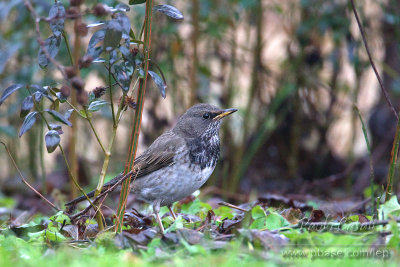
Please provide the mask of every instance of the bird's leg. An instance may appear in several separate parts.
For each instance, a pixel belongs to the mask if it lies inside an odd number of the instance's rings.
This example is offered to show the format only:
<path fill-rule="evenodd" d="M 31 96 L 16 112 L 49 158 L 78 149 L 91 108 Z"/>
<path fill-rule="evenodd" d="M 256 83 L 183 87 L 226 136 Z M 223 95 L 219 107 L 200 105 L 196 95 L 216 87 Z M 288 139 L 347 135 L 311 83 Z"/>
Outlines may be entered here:
<path fill-rule="evenodd" d="M 153 206 L 153 210 L 155 214 L 157 222 L 158 222 L 162 236 L 164 233 L 164 228 L 161 220 L 159 215 L 160 207 L 160 200 L 156 200 L 155 202 L 154 200 Z"/>
<path fill-rule="evenodd" d="M 176 220 L 176 216 L 172 208 L 172 205 L 169 205 L 167 206 L 174 220 Z"/>

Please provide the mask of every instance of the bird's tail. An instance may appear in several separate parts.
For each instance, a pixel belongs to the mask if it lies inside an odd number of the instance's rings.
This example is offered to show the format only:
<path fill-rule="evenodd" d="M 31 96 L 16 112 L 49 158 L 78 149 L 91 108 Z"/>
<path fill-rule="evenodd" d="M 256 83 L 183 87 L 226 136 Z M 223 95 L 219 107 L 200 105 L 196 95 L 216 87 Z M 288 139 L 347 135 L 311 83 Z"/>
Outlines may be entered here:
<path fill-rule="evenodd" d="M 67 206 L 72 206 L 87 199 L 87 197 L 91 198 L 94 196 L 95 192 L 95 190 L 93 190 L 88 193 L 87 194 L 74 199 L 64 205 Z M 120 173 L 119 175 L 115 177 L 111 180 L 103 185 L 101 193 L 105 191 L 114 185 L 124 176 L 123 173 Z"/>

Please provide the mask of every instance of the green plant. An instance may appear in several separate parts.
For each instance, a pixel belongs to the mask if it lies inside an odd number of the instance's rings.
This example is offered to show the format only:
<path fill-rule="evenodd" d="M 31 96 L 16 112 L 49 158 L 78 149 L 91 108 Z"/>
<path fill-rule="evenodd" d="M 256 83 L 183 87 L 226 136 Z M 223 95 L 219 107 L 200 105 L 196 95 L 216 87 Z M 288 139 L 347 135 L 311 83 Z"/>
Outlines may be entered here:
<path fill-rule="evenodd" d="M 72 182 L 82 194 L 85 194 L 79 183 L 77 175 L 77 157 L 75 148 L 78 137 L 76 133 L 77 125 L 76 117 L 87 122 L 86 126 L 91 129 L 104 155 L 103 167 L 100 173 L 96 192 L 96 196 L 100 194 L 107 172 L 119 123 L 123 114 L 129 107 L 137 109 L 132 137 L 135 138 L 135 152 L 140 126 L 140 120 L 143 107 L 144 93 L 148 72 L 160 90 L 162 97 L 166 96 L 166 85 L 164 76 L 148 70 L 150 62 L 149 54 L 150 50 L 151 13 L 155 11 L 163 13 L 175 19 L 183 19 L 182 14 L 175 8 L 169 5 L 160 5 L 153 8 L 153 4 L 147 8 L 147 13 L 141 30 L 132 29 L 130 20 L 126 14 L 131 9 L 128 5 L 118 4 L 114 7 L 99 3 L 90 9 L 81 8 L 82 1 L 71 1 L 67 10 L 61 2 L 57 1 L 52 5 L 47 17 L 39 15 L 29 0 L 24 0 L 25 5 L 32 15 L 36 30 L 36 38 L 39 44 L 38 63 L 41 68 L 47 70 L 51 64 L 61 73 L 63 78 L 46 81 L 48 85 L 26 84 L 13 84 L 5 89 L 0 99 L 0 105 L 14 92 L 25 90 L 28 94 L 22 102 L 20 115 L 24 120 L 19 132 L 20 137 L 34 126 L 39 119 L 45 123 L 47 131 L 43 137 L 48 153 L 53 153 L 58 147 L 62 154 Z M 85 89 L 85 83 L 80 72 L 89 72 L 93 65 L 102 65 L 107 75 L 108 87 L 97 87 L 88 93 Z M 108 108 L 111 113 L 112 124 L 110 139 L 107 144 L 101 139 L 93 124 L 94 114 L 103 108 Z M 61 142 L 62 124 L 71 127 L 68 158 Z M 87 49 L 82 50 L 83 44 L 81 39 L 93 27 L 97 28 L 90 39 Z M 96 206 L 88 199 L 97 212 L 97 221 L 100 229 L 104 229 L 100 206 Z M 51 31 L 50 36 L 43 40 L 43 30 L 39 22 L 46 21 Z M 87 25 L 83 19 L 93 16 L 105 18 L 105 20 Z M 58 56 L 62 43 L 66 46 L 68 60 Z M 72 32 L 67 32 L 65 24 L 70 24 L 74 26 Z M 131 158 L 128 162 L 133 165 L 134 153 L 129 153 Z M 145 1 L 129 1 L 134 6 Z M 136 89 L 139 94 L 136 99 L 131 96 Z M 117 95 L 121 95 L 119 105 L 115 104 Z M 74 38 L 74 43 L 71 47 L 69 39 Z M 108 101 L 102 98 L 108 92 Z M 144 41 L 140 40 L 144 30 Z M 139 37 L 134 36 L 135 30 Z M 61 63 L 68 61 L 68 64 Z"/>

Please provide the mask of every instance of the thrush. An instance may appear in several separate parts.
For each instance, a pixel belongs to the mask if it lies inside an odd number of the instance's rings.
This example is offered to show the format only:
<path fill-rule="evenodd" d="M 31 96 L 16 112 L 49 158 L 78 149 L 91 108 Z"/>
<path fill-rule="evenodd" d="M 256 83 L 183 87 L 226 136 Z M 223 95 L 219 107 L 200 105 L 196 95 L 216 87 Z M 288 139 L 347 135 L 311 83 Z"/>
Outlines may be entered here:
<path fill-rule="evenodd" d="M 222 121 L 221 119 L 237 111 L 237 109 L 221 109 L 215 106 L 208 104 L 197 104 L 188 109 L 178 120 L 176 125 L 172 129 L 167 131 L 160 136 L 139 156 L 135 159 L 134 168 L 135 172 L 131 184 L 132 191 L 139 199 L 152 204 L 154 213 L 162 234 L 164 230 L 159 214 L 160 208 L 163 205 L 168 207 L 174 219 L 177 219 L 171 207 L 173 203 L 182 199 L 190 195 L 201 187 L 208 179 L 214 170 L 220 155 L 220 144 L 219 131 Z M 122 176 L 121 174 L 104 185 L 103 191 L 116 184 Z M 71 205 L 86 199 L 84 195 L 66 204 Z M 93 198 L 95 190 L 86 194 Z"/>

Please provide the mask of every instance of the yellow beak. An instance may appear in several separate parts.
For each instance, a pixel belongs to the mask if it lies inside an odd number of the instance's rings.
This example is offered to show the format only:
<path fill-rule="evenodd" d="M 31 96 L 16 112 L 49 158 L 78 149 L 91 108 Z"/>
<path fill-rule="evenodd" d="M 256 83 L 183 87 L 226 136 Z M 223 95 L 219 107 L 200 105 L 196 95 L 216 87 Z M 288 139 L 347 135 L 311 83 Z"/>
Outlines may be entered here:
<path fill-rule="evenodd" d="M 220 114 L 215 117 L 214 116 L 214 120 L 218 120 L 223 118 L 237 111 L 237 109 L 231 108 L 232 109 L 228 109 L 222 110 Z"/>

